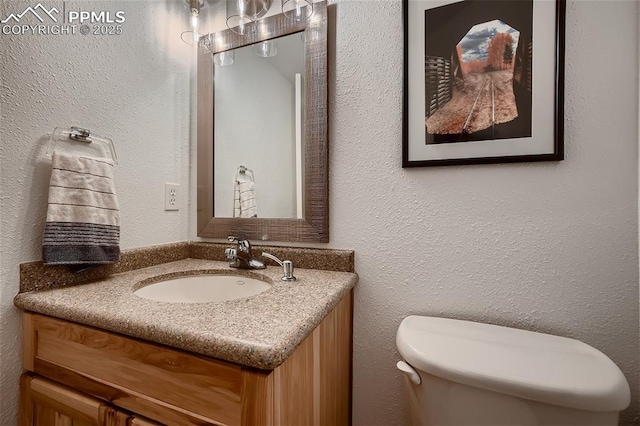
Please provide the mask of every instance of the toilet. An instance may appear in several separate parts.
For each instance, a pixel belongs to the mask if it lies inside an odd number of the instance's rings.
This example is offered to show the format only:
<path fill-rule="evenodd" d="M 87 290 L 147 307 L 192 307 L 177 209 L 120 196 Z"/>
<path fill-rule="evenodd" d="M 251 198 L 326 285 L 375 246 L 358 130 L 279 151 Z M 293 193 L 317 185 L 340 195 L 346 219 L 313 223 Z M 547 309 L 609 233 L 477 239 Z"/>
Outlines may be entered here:
<path fill-rule="evenodd" d="M 611 426 L 618 425 L 619 412 L 630 404 L 630 392 L 628 384 L 620 369 L 604 354 L 583 342 L 568 338 L 498 326 L 459 320 L 420 316 L 409 316 L 403 320 L 398 329 L 396 343 L 403 360 L 396 365 L 405 373 L 411 424 L 416 425 L 487 425 L 534 425 Z"/>

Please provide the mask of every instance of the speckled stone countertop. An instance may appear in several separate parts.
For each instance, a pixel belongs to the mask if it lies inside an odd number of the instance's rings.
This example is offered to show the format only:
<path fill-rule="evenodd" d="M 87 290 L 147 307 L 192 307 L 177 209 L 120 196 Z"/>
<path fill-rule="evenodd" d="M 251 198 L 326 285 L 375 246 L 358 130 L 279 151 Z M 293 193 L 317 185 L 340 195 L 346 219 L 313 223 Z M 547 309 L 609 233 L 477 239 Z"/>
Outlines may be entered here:
<path fill-rule="evenodd" d="M 227 262 L 196 259 L 185 259 L 113 275 L 91 283 L 18 294 L 13 301 L 19 308 L 99 328 L 252 367 L 269 370 L 283 363 L 306 337 L 354 286 L 359 278 L 355 273 L 295 268 L 295 274 L 298 280 L 294 282 L 281 282 L 282 268 L 269 266 L 266 270 L 244 271 L 230 269 Z M 268 290 L 250 298 L 224 302 L 202 303 L 168 303 L 152 301 L 136 296 L 133 291 L 157 277 L 168 275 L 192 275 L 195 271 L 204 273 L 245 275 L 269 282 L 273 286 Z"/>

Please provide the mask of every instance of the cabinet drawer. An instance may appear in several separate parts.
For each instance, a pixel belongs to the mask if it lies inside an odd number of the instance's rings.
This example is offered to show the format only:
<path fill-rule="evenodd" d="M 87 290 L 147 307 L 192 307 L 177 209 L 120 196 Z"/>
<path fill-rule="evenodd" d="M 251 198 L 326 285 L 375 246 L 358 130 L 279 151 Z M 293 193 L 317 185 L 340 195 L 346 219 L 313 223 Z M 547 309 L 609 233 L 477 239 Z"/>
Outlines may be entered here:
<path fill-rule="evenodd" d="M 117 405 L 149 417 L 166 421 L 169 417 L 168 411 L 175 413 L 176 419 L 167 423 L 184 423 L 180 413 L 189 418 L 191 424 L 241 424 L 242 367 L 195 355 L 89 327 L 36 314 L 25 313 L 25 369 L 50 377 L 56 380 L 78 381 L 92 384 L 95 389 L 99 389 L 101 385 L 116 390 L 105 397 Z"/>

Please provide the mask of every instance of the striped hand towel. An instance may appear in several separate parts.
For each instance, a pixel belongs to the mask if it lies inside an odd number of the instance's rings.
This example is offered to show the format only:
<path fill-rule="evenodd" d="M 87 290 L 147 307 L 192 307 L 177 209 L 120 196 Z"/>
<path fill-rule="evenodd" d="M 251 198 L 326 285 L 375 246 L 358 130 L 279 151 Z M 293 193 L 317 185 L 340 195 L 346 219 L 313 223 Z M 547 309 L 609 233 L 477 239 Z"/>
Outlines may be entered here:
<path fill-rule="evenodd" d="M 120 226 L 119 207 L 115 192 L 113 177 L 114 165 L 112 161 L 105 159 L 98 159 L 54 152 L 52 162 L 52 171 L 49 190 L 48 207 L 43 245 L 43 263 L 51 265 L 94 265 L 118 262 L 120 254 L 119 242 Z"/>
<path fill-rule="evenodd" d="M 257 217 L 257 206 L 255 196 L 255 185 L 253 181 L 247 181 L 235 180 L 234 191 L 234 217 L 243 218 L 250 218 Z"/>

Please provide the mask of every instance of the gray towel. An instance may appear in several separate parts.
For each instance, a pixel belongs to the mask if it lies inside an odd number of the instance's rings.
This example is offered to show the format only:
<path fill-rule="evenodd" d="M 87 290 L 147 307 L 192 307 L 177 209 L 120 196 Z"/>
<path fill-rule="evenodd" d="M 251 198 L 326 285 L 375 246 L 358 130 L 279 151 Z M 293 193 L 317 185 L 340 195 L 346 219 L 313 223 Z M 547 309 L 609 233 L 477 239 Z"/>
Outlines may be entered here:
<path fill-rule="evenodd" d="M 118 262 L 120 254 L 119 241 L 120 228 L 119 208 L 113 179 L 114 165 L 112 161 L 105 159 L 98 159 L 54 152 L 52 162 L 52 171 L 49 190 L 48 207 L 43 246 L 43 263 L 51 265 L 94 265 Z"/>

